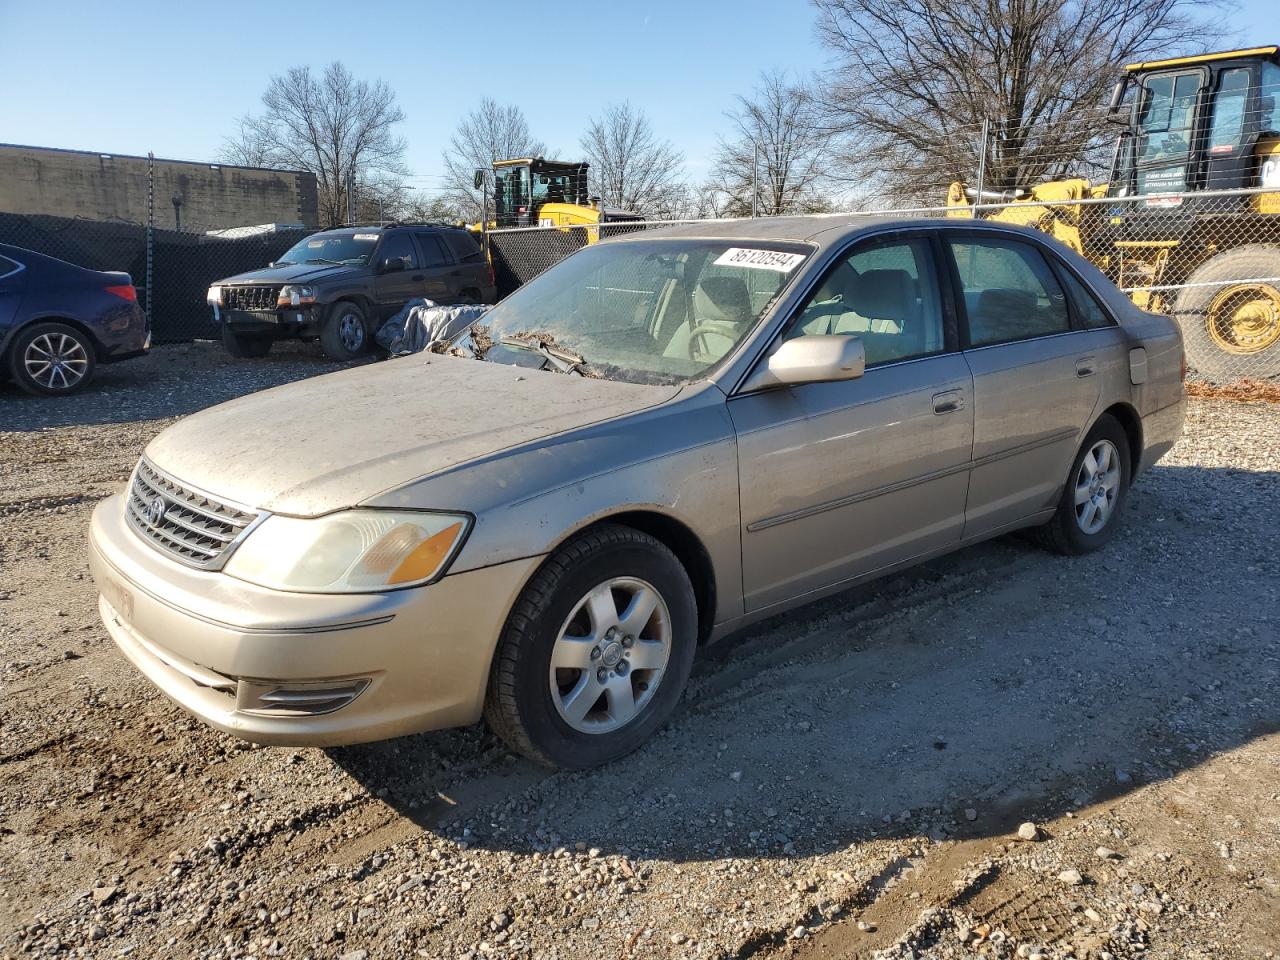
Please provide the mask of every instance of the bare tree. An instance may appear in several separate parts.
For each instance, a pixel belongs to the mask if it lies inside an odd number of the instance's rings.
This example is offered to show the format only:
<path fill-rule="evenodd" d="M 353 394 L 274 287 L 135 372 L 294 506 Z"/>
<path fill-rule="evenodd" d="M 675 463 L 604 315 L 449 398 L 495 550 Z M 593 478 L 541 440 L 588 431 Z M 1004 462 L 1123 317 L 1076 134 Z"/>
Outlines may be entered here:
<path fill-rule="evenodd" d="M 387 186 L 408 173 L 404 165 L 405 142 L 394 130 L 404 118 L 393 91 L 382 81 L 369 82 L 356 79 L 342 63 L 334 61 L 318 77 L 306 66 L 292 68 L 285 75 L 273 77 L 262 98 L 263 113 L 242 118 L 238 135 L 225 141 L 221 154 L 225 161 L 260 166 L 276 166 L 309 171 L 317 176 L 320 218 L 326 226 L 346 221 L 348 179 Z"/>
<path fill-rule="evenodd" d="M 489 169 L 495 160 L 538 156 L 545 152 L 545 145 L 531 135 L 526 119 L 519 107 L 512 105 L 503 106 L 486 97 L 477 108 L 463 118 L 450 141 L 449 148 L 444 152 L 445 188 L 451 201 L 468 220 L 479 220 L 482 215 L 482 192 L 473 188 L 475 169 Z"/>
<path fill-rule="evenodd" d="M 753 95 L 738 97 L 738 107 L 728 114 L 734 132 L 722 141 L 715 166 L 715 179 L 720 191 L 728 197 L 723 209 L 732 216 L 749 216 L 753 208 L 753 188 L 757 197 L 756 210 L 762 215 L 821 212 L 830 209 L 830 203 L 821 190 L 827 175 L 829 135 L 812 92 L 805 84 L 792 81 L 784 72 L 763 73 Z"/>
<path fill-rule="evenodd" d="M 984 186 L 999 190 L 1022 187 L 1070 173 L 1096 171 L 1080 164 L 1106 153 L 1115 130 L 1108 131 L 1103 108 L 1120 64 L 1212 42 L 1215 32 L 1202 17 L 1222 5 L 1216 0 L 852 0 L 812 0 L 818 11 L 817 35 L 838 57 L 828 101 L 828 120 L 844 139 L 841 168 L 848 181 L 871 185 L 881 199 L 942 203 L 948 182 L 975 180 L 983 121 L 991 123 Z"/>
<path fill-rule="evenodd" d="M 669 141 L 658 139 L 645 113 L 625 103 L 607 106 L 602 115 L 592 119 L 580 143 L 589 167 L 588 175 L 592 192 L 600 196 L 604 204 L 642 213 L 652 219 L 670 218 L 682 202 L 684 190 L 680 178 L 684 157 Z"/>

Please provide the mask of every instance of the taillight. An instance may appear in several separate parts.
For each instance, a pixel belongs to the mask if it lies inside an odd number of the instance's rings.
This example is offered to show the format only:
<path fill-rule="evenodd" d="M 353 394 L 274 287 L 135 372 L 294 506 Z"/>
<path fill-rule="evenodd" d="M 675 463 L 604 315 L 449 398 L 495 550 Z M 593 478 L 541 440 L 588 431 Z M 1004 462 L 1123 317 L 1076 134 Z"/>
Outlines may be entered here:
<path fill-rule="evenodd" d="M 1181 380 L 1185 382 L 1188 370 L 1185 347 L 1182 349 L 1181 356 Z"/>
<path fill-rule="evenodd" d="M 490 286 L 496 286 L 496 276 L 492 261 L 490 259 L 486 259 L 490 284 Z"/>
<path fill-rule="evenodd" d="M 137 295 L 135 287 L 131 285 L 114 285 L 103 288 L 106 292 L 127 301 L 133 302 L 137 302 Z"/>

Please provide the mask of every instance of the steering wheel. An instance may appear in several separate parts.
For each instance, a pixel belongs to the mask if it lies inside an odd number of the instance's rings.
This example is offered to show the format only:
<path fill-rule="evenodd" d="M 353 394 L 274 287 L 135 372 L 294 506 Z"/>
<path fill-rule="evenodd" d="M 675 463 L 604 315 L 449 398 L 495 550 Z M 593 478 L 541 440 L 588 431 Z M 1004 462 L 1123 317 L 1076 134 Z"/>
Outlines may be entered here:
<path fill-rule="evenodd" d="M 689 333 L 688 350 L 690 359 L 696 361 L 702 359 L 698 354 L 707 355 L 705 339 L 708 335 L 712 335 L 722 337 L 730 341 L 730 349 L 738 339 L 739 325 L 726 321 L 698 321 Z M 699 350 L 697 346 L 700 337 L 704 340 L 703 349 Z"/>

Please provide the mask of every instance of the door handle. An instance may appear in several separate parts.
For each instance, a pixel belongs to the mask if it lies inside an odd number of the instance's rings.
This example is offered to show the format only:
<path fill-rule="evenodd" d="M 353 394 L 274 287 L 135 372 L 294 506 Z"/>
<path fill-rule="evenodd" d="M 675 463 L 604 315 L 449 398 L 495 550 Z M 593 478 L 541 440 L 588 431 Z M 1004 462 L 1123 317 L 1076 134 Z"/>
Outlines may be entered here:
<path fill-rule="evenodd" d="M 1085 357 L 1076 361 L 1076 373 L 1078 378 L 1084 378 L 1093 375 L 1096 371 L 1094 357 Z"/>
<path fill-rule="evenodd" d="M 958 391 L 949 391 L 933 395 L 933 410 L 938 416 L 962 410 L 964 406 L 963 394 Z"/>
<path fill-rule="evenodd" d="M 419 282 L 425 279 L 424 275 L 420 274 L 416 274 L 411 277 L 412 281 L 417 281 Z"/>

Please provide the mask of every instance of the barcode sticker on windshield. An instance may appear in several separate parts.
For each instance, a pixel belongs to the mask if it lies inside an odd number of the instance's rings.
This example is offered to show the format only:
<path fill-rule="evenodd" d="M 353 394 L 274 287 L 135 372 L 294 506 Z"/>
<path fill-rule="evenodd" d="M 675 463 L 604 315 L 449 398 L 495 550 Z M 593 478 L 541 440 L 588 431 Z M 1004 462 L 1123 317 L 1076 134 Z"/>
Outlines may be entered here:
<path fill-rule="evenodd" d="M 805 255 L 800 253 L 791 253 L 765 249 L 737 248 L 730 248 L 715 261 L 716 265 L 736 266 L 754 269 L 766 269 L 785 273 L 790 271 L 804 259 Z"/>
<path fill-rule="evenodd" d="M 354 240 L 361 241 L 377 241 L 379 234 L 364 234 L 358 233 L 354 235 Z"/>

